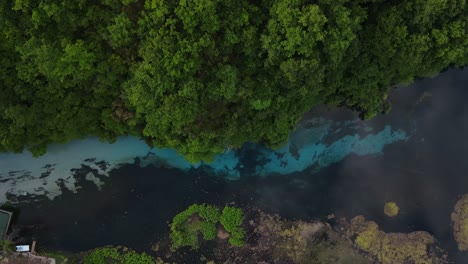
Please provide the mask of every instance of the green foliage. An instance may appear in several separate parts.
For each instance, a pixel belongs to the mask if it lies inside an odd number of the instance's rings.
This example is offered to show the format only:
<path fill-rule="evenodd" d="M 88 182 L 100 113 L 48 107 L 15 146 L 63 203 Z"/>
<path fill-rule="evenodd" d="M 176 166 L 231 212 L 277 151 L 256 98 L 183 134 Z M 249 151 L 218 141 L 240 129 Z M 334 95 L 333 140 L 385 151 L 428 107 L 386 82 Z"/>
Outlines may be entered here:
<path fill-rule="evenodd" d="M 189 246 L 194 249 L 199 248 L 199 241 L 198 237 L 200 233 L 203 235 L 203 239 L 208 240 L 213 240 L 216 236 L 217 229 L 216 224 L 219 220 L 219 209 L 213 206 L 204 204 L 193 204 L 185 210 L 181 212 L 174 217 L 170 227 L 171 229 L 170 237 L 172 242 L 173 249 L 175 249 L 184 246 Z"/>
<path fill-rule="evenodd" d="M 386 233 L 380 230 L 378 226 L 375 222 L 365 220 L 361 215 L 351 220 L 352 237 L 355 237 L 354 242 L 357 248 L 367 253 L 379 263 L 393 263 L 397 264 L 412 263 L 418 264 L 429 263 L 441 263 L 441 262 L 434 250 L 433 244 L 436 243 L 434 239 L 429 233 L 421 231 L 407 234 L 401 233 Z"/>
<path fill-rule="evenodd" d="M 397 216 L 400 210 L 400 209 L 396 203 L 394 202 L 386 202 L 384 208 L 384 212 L 387 216 L 392 217 Z"/>
<path fill-rule="evenodd" d="M 229 241 L 233 245 L 238 246 L 242 246 L 244 243 L 245 232 L 241 226 L 242 222 L 242 209 L 226 206 L 221 215 L 218 208 L 210 205 L 202 204 L 194 204 L 175 216 L 170 226 L 171 231 L 170 236 L 172 243 L 172 248 L 175 249 L 185 246 L 189 246 L 193 249 L 197 249 L 199 246 L 199 235 L 201 234 L 204 240 L 212 240 L 216 238 L 217 232 L 217 225 L 219 221 L 223 226 L 231 235 Z"/>
<path fill-rule="evenodd" d="M 84 257 L 83 263 L 86 264 L 100 264 L 116 262 L 120 259 L 120 254 L 117 248 L 98 248 L 100 249 L 96 249 L 89 254 Z"/>
<path fill-rule="evenodd" d="M 307 1 L 272 0 L 266 1 L 201 0 L 187 1 L 149 0 L 112 0 L 96 1 L 74 0 L 55 1 L 43 0 L 17 0 L 0 2 L 0 88 L 0 151 L 20 151 L 27 149 L 37 156 L 45 153 L 48 145 L 93 135 L 111 141 L 121 135 L 137 135 L 157 146 L 175 148 L 190 161 L 211 160 L 214 154 L 223 152 L 227 148 L 236 148 L 247 142 L 259 142 L 275 148 L 286 142 L 289 134 L 303 114 L 318 103 L 345 106 L 361 112 L 364 120 L 391 109 L 386 97 L 388 88 L 393 84 L 410 83 L 416 78 L 434 75 L 449 66 L 462 66 L 468 64 L 468 7 L 465 0 L 440 1 L 432 0 L 385 1 L 369 0 L 329 0 Z"/>
<path fill-rule="evenodd" d="M 3 255 L 8 256 L 14 252 L 16 251 L 16 247 L 14 243 L 12 241 L 4 239 L 6 240 L 0 240 L 0 251 L 1 251 Z"/>
<path fill-rule="evenodd" d="M 241 208 L 237 208 L 226 206 L 223 210 L 220 219 L 220 221 L 223 226 L 231 235 L 228 241 L 233 245 L 238 246 L 242 246 L 244 243 L 245 232 L 241 225 L 242 225 L 242 218 L 243 216 Z"/>
<path fill-rule="evenodd" d="M 150 256 L 145 253 L 140 254 L 133 251 L 129 251 L 131 252 L 128 252 L 121 257 L 121 263 L 124 264 L 152 264 L 155 262 L 154 261 L 153 257 Z"/>
<path fill-rule="evenodd" d="M 122 264 L 150 264 L 154 263 L 154 259 L 150 256 L 145 253 L 138 253 L 134 251 L 119 250 L 118 248 L 105 247 L 107 248 L 101 248 L 93 250 L 92 252 L 85 256 L 83 260 L 83 264 L 105 264 L 109 263 Z"/>
<path fill-rule="evenodd" d="M 226 206 L 223 210 L 220 219 L 221 223 L 228 232 L 230 232 L 238 227 L 242 224 L 242 210 L 239 208 L 232 207 Z"/>

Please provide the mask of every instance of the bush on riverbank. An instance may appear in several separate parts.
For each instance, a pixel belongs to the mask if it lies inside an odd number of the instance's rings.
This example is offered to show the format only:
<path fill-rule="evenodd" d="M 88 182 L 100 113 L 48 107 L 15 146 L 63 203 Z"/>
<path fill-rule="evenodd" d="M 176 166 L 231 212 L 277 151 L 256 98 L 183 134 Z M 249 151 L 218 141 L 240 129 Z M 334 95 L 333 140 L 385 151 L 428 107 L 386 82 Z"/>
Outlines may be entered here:
<path fill-rule="evenodd" d="M 196 250 L 199 246 L 199 235 L 201 234 L 204 240 L 211 240 L 215 239 L 217 232 L 217 224 L 220 222 L 224 229 L 230 233 L 229 242 L 233 245 L 238 246 L 242 246 L 245 233 L 241 226 L 242 222 L 242 209 L 226 206 L 223 210 L 222 214 L 219 213 L 219 209 L 215 206 L 203 204 L 194 204 L 175 216 L 170 226 L 171 231 L 170 236 L 172 243 L 172 248 L 176 249 L 184 246 L 188 246 Z"/>
<path fill-rule="evenodd" d="M 201 205 L 197 204 L 193 204 L 185 210 L 176 215 L 173 219 L 171 226 L 171 230 L 170 237 L 172 241 L 172 245 L 174 249 L 184 246 L 189 246 L 195 249 L 199 247 L 198 236 L 200 232 L 201 232 L 205 240 L 211 240 L 215 238 L 216 234 L 216 224 L 219 218 L 219 209 L 213 206 L 204 204 Z"/>
<path fill-rule="evenodd" d="M 5 256 L 9 256 L 11 254 L 16 251 L 16 249 L 15 245 L 12 241 L 5 239 L 0 241 L 0 249 L 1 255 Z"/>
<path fill-rule="evenodd" d="M 83 264 L 105 264 L 109 263 L 128 264 L 151 264 L 155 263 L 154 258 L 150 256 L 145 253 L 140 253 L 122 248 L 107 247 L 103 248 L 99 248 L 94 250 L 85 256 L 83 260 Z"/>
<path fill-rule="evenodd" d="M 220 219 L 221 224 L 222 224 L 226 231 L 230 232 L 229 242 L 233 245 L 237 246 L 241 246 L 244 244 L 245 230 L 241 227 L 242 221 L 242 211 L 240 208 L 236 208 L 227 206 L 223 210 Z"/>

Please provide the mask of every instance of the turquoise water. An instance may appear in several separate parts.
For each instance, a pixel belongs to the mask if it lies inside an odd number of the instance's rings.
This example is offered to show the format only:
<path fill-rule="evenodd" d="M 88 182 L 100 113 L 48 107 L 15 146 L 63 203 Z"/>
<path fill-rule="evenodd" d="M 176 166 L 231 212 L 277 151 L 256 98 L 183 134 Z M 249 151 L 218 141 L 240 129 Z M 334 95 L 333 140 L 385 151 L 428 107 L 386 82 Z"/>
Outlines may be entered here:
<path fill-rule="evenodd" d="M 291 141 L 285 146 L 274 152 L 267 149 L 260 151 L 258 159 L 268 159 L 267 163 L 256 167 L 256 175 L 263 176 L 267 176 L 273 174 L 289 174 L 302 171 L 312 166 L 314 166 L 319 169 L 340 161 L 350 154 L 355 154 L 360 156 L 373 154 L 378 155 L 383 155 L 382 149 L 389 144 L 407 139 L 407 134 L 401 130 L 394 130 L 389 125 L 380 131 L 363 136 L 356 134 L 349 134 L 337 139 L 329 145 L 322 142 L 323 138 L 331 133 L 329 125 L 320 126 L 322 127 L 301 130 L 293 135 Z M 297 150 L 296 154 L 291 153 L 290 149 L 293 144 Z"/>
<path fill-rule="evenodd" d="M 33 158 L 30 153 L 16 154 L 0 154 L 0 202 L 5 201 L 10 197 L 10 202 L 15 202 L 14 197 L 23 196 L 24 200 L 29 196 L 36 198 L 40 195 L 46 195 L 50 200 L 61 194 L 64 186 L 69 190 L 76 193 L 80 187 L 76 183 L 73 171 L 84 166 L 91 168 L 97 171 L 88 176 L 88 180 L 92 181 L 96 176 L 109 176 L 111 171 L 125 164 L 134 164 L 137 160 L 140 167 L 152 166 L 179 169 L 185 171 L 202 167 L 207 167 L 215 174 L 234 180 L 241 178 L 243 165 L 237 151 L 231 150 L 216 156 L 213 162 L 192 164 L 186 161 L 183 156 L 177 154 L 173 149 L 161 148 L 150 148 L 141 140 L 131 137 L 122 137 L 112 144 L 101 142 L 95 138 L 89 138 L 85 140 L 74 141 L 68 144 L 51 146 L 47 154 L 38 158 Z M 260 161 L 253 171 L 249 170 L 249 175 L 264 176 L 299 172 L 311 167 L 318 169 L 328 166 L 341 160 L 350 154 L 363 155 L 382 155 L 384 146 L 396 142 L 406 140 L 408 136 L 403 130 L 397 130 L 388 125 L 379 131 L 375 131 L 358 120 L 344 122 L 318 118 L 305 122 L 292 134 L 288 144 L 277 150 L 273 150 L 254 145 L 261 150 L 257 152 L 256 160 Z M 348 130 L 347 134 L 336 135 L 344 130 Z"/>

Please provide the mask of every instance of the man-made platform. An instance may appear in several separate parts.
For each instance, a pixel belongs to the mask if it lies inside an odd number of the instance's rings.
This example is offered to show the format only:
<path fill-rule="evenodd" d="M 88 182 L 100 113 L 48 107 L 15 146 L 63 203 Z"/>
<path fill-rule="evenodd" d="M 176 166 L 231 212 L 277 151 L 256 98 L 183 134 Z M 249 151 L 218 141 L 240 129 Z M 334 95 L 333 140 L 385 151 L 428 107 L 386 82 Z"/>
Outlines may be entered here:
<path fill-rule="evenodd" d="M 4 238 L 8 230 L 10 223 L 12 215 L 12 213 L 2 210 L 0 210 L 0 240 Z"/>

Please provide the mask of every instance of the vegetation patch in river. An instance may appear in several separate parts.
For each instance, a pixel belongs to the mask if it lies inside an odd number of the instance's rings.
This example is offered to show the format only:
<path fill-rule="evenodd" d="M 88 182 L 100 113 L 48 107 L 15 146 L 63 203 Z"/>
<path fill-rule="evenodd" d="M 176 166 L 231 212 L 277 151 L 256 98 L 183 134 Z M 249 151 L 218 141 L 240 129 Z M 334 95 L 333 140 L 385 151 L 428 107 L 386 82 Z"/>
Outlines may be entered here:
<path fill-rule="evenodd" d="M 385 215 L 390 216 L 388 217 L 393 217 L 397 216 L 400 210 L 400 209 L 396 203 L 394 202 L 387 202 L 386 204 L 385 202 L 384 211 Z"/>
<path fill-rule="evenodd" d="M 413 232 L 408 234 L 402 233 L 384 233 L 375 222 L 366 220 L 363 216 L 357 216 L 351 220 L 346 232 L 348 237 L 353 240 L 357 248 L 366 253 L 374 262 L 385 264 L 399 264 L 412 263 L 416 264 L 435 263 L 448 263 L 445 256 L 440 252 L 442 252 L 436 245 L 435 239 L 428 233 L 423 231 Z"/>
<path fill-rule="evenodd" d="M 468 250 L 468 194 L 464 194 L 461 198 L 456 204 L 453 213 L 451 214 L 451 218 L 453 222 L 454 234 L 455 239 L 458 244 L 459 251 L 464 251 Z"/>
<path fill-rule="evenodd" d="M 224 207 L 222 214 L 217 207 L 211 205 L 201 204 L 193 204 L 185 210 L 176 215 L 173 220 L 171 226 L 171 232 L 170 236 L 172 243 L 172 247 L 174 250 L 183 246 L 189 246 L 193 249 L 197 249 L 199 246 L 199 237 L 201 233 L 204 240 L 211 240 L 215 239 L 217 235 L 222 238 L 221 232 L 230 232 L 224 237 L 229 238 L 229 243 L 236 246 L 242 246 L 244 243 L 245 230 L 241 227 L 243 217 L 241 209 L 228 206 Z"/>

